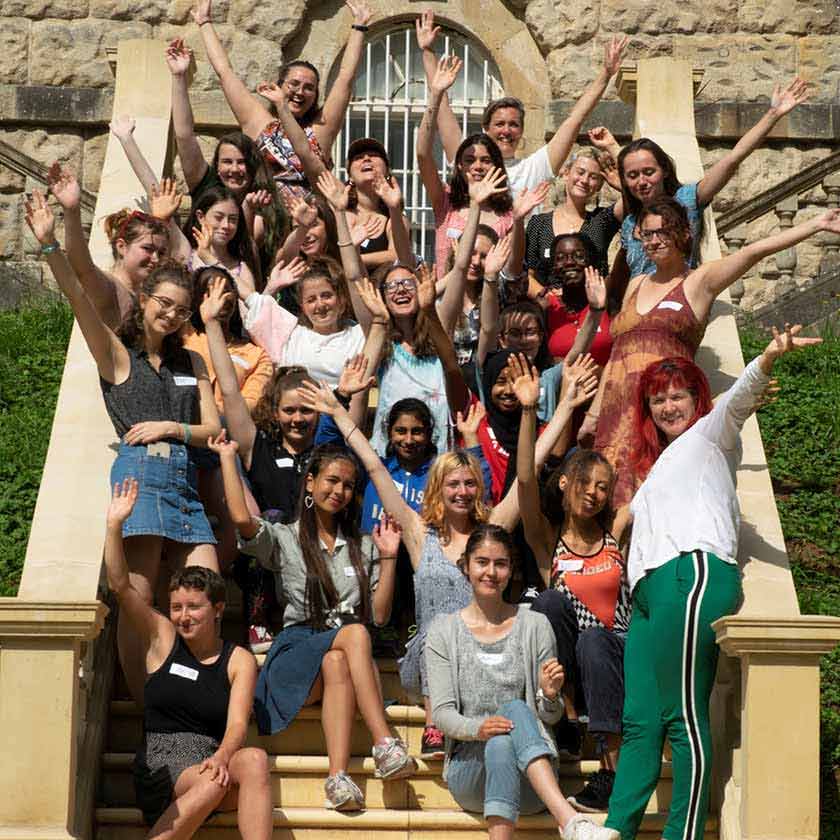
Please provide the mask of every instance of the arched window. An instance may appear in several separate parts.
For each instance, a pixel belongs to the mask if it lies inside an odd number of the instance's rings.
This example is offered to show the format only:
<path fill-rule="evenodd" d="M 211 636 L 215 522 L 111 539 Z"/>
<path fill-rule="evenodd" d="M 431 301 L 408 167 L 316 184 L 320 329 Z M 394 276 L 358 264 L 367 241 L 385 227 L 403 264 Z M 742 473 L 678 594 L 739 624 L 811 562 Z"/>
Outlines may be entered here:
<path fill-rule="evenodd" d="M 432 261 L 434 250 L 434 218 L 417 167 L 415 149 L 416 135 L 427 101 L 427 87 L 421 52 L 416 43 L 414 23 L 402 23 L 368 41 L 355 84 L 353 97 L 347 111 L 344 128 L 337 137 L 333 152 L 339 176 L 346 180 L 346 149 L 353 140 L 367 136 L 377 138 L 388 151 L 394 176 L 398 179 L 411 225 L 415 252 Z M 458 55 L 464 63 L 459 79 L 450 91 L 452 109 L 461 121 L 464 135 L 480 130 L 480 117 L 488 102 L 503 95 L 499 71 L 495 63 L 483 47 L 455 30 L 444 28 L 438 38 L 436 49 Z M 441 176 L 445 179 L 448 174 L 442 145 L 437 140 L 434 154 L 440 162 Z"/>

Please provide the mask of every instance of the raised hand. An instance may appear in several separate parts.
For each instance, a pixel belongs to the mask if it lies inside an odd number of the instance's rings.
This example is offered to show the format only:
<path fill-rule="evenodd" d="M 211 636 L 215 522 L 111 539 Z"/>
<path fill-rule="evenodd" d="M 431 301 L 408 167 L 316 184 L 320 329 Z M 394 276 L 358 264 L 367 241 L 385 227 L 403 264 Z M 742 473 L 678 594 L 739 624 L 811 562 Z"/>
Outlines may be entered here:
<path fill-rule="evenodd" d="M 585 354 L 577 358 L 572 364 L 565 365 L 562 376 L 561 401 L 565 401 L 573 407 L 581 405 L 593 398 L 598 388 L 597 365 L 591 355 Z"/>
<path fill-rule="evenodd" d="M 218 436 L 208 438 L 207 443 L 207 448 L 216 453 L 221 457 L 235 457 L 239 449 L 238 443 L 234 440 L 228 440 L 226 429 L 223 428 Z"/>
<path fill-rule="evenodd" d="M 371 314 L 373 323 L 384 324 L 388 324 L 390 320 L 390 313 L 378 288 L 368 278 L 363 278 L 357 281 L 356 289 L 362 302 Z"/>
<path fill-rule="evenodd" d="M 585 275 L 585 288 L 587 299 L 590 309 L 601 310 L 605 309 L 607 301 L 607 291 L 605 282 L 599 271 L 591 266 L 587 266 L 584 271 Z"/>
<path fill-rule="evenodd" d="M 126 477 L 121 484 L 117 482 L 113 487 L 111 500 L 107 511 L 106 520 L 107 526 L 121 529 L 123 523 L 130 517 L 136 502 L 139 490 L 139 484 L 137 480 L 131 477 Z"/>
<path fill-rule="evenodd" d="M 383 231 L 388 221 L 382 216 L 377 214 L 373 214 L 354 225 L 350 231 L 351 242 L 357 247 L 368 240 L 373 239 L 380 235 Z"/>
<path fill-rule="evenodd" d="M 599 159 L 599 165 L 604 178 L 608 185 L 617 191 L 621 192 L 621 184 L 617 166 L 617 162 L 611 151 L 604 150 L 600 150 Z"/>
<path fill-rule="evenodd" d="M 110 123 L 109 127 L 111 132 L 122 142 L 126 141 L 134 133 L 136 122 L 131 116 L 121 115 L 123 116 L 114 117 Z"/>
<path fill-rule="evenodd" d="M 269 205 L 272 201 L 272 193 L 267 189 L 259 189 L 254 191 L 247 193 L 245 197 L 244 202 L 252 211 L 256 212 L 261 208 Z"/>
<path fill-rule="evenodd" d="M 192 8 L 190 13 L 193 20 L 198 26 L 212 21 L 212 15 L 211 0 L 196 0 L 195 6 Z"/>
<path fill-rule="evenodd" d="M 71 170 L 62 167 L 58 162 L 54 162 L 49 169 L 47 180 L 51 192 L 65 210 L 74 209 L 79 207 L 81 196 L 81 191 L 75 175 Z"/>
<path fill-rule="evenodd" d="M 385 204 L 389 209 L 400 210 L 402 207 L 402 193 L 396 178 L 392 176 L 386 178 L 377 173 L 373 182 L 373 187 L 376 194 Z"/>
<path fill-rule="evenodd" d="M 431 11 L 424 11 L 415 21 L 416 36 L 418 45 L 421 50 L 432 49 L 436 38 L 440 31 L 440 27 L 434 25 L 434 13 Z"/>
<path fill-rule="evenodd" d="M 815 337 L 802 337 L 798 335 L 802 329 L 802 325 L 795 325 L 785 324 L 784 332 L 780 333 L 774 325 L 772 329 L 773 338 L 762 354 L 761 367 L 765 374 L 769 375 L 776 360 L 786 353 L 821 343 L 823 338 Z"/>
<path fill-rule="evenodd" d="M 226 281 L 224 277 L 216 276 L 210 280 L 199 310 L 202 320 L 205 325 L 211 321 L 218 320 L 222 312 L 234 296 L 234 292 L 226 290 Z"/>
<path fill-rule="evenodd" d="M 396 560 L 402 536 L 402 532 L 400 527 L 390 515 L 386 514 L 374 527 L 371 534 L 372 540 L 378 551 L 380 558 Z"/>
<path fill-rule="evenodd" d="M 470 200 L 475 202 L 480 205 L 487 201 L 495 195 L 503 194 L 508 191 L 507 176 L 505 170 L 494 167 L 491 167 L 480 181 L 476 181 L 470 182 L 468 187 Z"/>
<path fill-rule="evenodd" d="M 319 413 L 327 414 L 332 416 L 341 407 L 332 390 L 328 384 L 322 382 L 317 385 L 309 381 L 305 381 L 298 387 L 298 396 L 304 406 L 309 408 Z"/>
<path fill-rule="evenodd" d="M 294 257 L 287 266 L 284 261 L 280 260 L 273 268 L 268 281 L 264 290 L 264 294 L 272 296 L 282 289 L 296 284 L 307 271 L 307 264 L 301 257 Z"/>
<path fill-rule="evenodd" d="M 478 445 L 477 432 L 482 420 L 486 415 L 486 410 L 484 406 L 479 400 L 471 404 L 465 416 L 461 411 L 457 412 L 456 417 L 456 428 L 463 440 L 465 448 Z"/>
<path fill-rule="evenodd" d="M 497 276 L 505 267 L 510 259 L 512 248 L 512 238 L 509 233 L 491 247 L 485 258 L 484 267 L 484 276 Z"/>
<path fill-rule="evenodd" d="M 318 190 L 323 194 L 334 211 L 342 211 L 347 209 L 349 199 L 350 185 L 345 185 L 331 172 L 325 170 L 318 176 L 317 186 Z"/>
<path fill-rule="evenodd" d="M 538 403 L 540 392 L 540 382 L 539 371 L 535 366 L 531 366 L 526 356 L 521 354 L 511 354 L 508 359 L 508 367 L 512 381 L 512 388 L 523 409 L 534 408 Z"/>
<path fill-rule="evenodd" d="M 354 24 L 363 26 L 368 25 L 372 17 L 372 12 L 367 3 L 362 0 L 345 0 L 346 5 L 352 13 L 354 20 Z"/>
<path fill-rule="evenodd" d="M 630 39 L 626 36 L 620 36 L 616 35 L 605 45 L 604 58 L 604 68 L 610 77 L 615 76 L 619 71 L 624 51 Z"/>
<path fill-rule="evenodd" d="M 840 233 L 840 210 L 836 209 L 829 209 L 822 214 L 818 219 L 821 230 L 828 231 L 836 233 Z"/>
<path fill-rule="evenodd" d="M 592 145 L 599 149 L 610 151 L 618 145 L 616 139 L 606 126 L 597 126 L 586 133 Z"/>
<path fill-rule="evenodd" d="M 287 206 L 288 211 L 294 225 L 308 228 L 315 224 L 318 217 L 316 208 L 303 199 L 297 196 L 290 195 L 288 199 Z"/>
<path fill-rule="evenodd" d="M 810 95 L 807 82 L 796 76 L 784 89 L 779 83 L 774 88 L 771 97 L 771 103 L 770 107 L 775 113 L 779 117 L 783 116 L 789 112 L 798 105 L 806 101 Z"/>
<path fill-rule="evenodd" d="M 532 189 L 524 188 L 513 202 L 513 215 L 514 219 L 525 219 L 531 212 L 542 204 L 548 196 L 550 189 L 550 182 L 543 182 Z"/>
<path fill-rule="evenodd" d="M 184 195 L 179 193 L 174 179 L 164 178 L 159 185 L 152 185 L 149 201 L 151 215 L 166 222 L 176 213 L 180 206 Z"/>
<path fill-rule="evenodd" d="M 550 700 L 556 699 L 564 683 L 565 676 L 563 667 L 556 658 L 551 658 L 540 665 L 540 687 L 545 697 Z"/>
<path fill-rule="evenodd" d="M 364 354 L 360 353 L 346 361 L 339 378 L 336 390 L 344 397 L 350 397 L 373 386 L 376 382 L 376 376 L 366 376 L 368 361 Z"/>
<path fill-rule="evenodd" d="M 274 82 L 262 81 L 256 85 L 256 92 L 260 95 L 272 102 L 279 107 L 284 107 L 287 103 L 287 99 L 286 94 L 282 86 Z"/>
<path fill-rule="evenodd" d="M 176 38 L 169 43 L 165 51 L 165 59 L 171 74 L 177 76 L 186 75 L 189 70 L 192 57 L 192 52 L 186 45 L 182 38 Z"/>
<path fill-rule="evenodd" d="M 457 56 L 449 55 L 440 58 L 434 75 L 430 81 L 429 85 L 430 89 L 433 94 L 441 95 L 447 91 L 455 82 L 459 74 L 463 62 Z"/>
<path fill-rule="evenodd" d="M 434 273 L 430 267 L 425 263 L 421 263 L 417 269 L 415 275 L 417 282 L 417 292 L 418 304 L 421 310 L 428 311 L 434 309 L 436 298 L 436 286 Z"/>
<path fill-rule="evenodd" d="M 211 226 L 206 217 L 202 222 L 200 227 L 192 227 L 192 234 L 195 240 L 195 249 L 199 259 L 206 264 L 213 264 L 215 261 L 211 248 L 213 231 Z"/>
<path fill-rule="evenodd" d="M 37 241 L 42 245 L 50 244 L 55 242 L 55 218 L 52 210 L 49 206 L 45 195 L 38 190 L 33 190 L 31 194 L 25 201 L 25 207 L 26 221 Z"/>

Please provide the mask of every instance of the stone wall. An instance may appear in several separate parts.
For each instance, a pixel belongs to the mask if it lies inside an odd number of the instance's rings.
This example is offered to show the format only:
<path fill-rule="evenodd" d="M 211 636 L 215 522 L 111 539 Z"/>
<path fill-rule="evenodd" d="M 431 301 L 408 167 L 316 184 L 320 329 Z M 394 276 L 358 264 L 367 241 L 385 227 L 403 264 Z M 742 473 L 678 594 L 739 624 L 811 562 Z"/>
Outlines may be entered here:
<path fill-rule="evenodd" d="M 698 128 L 707 163 L 718 159 L 759 115 L 774 84 L 800 74 L 814 84 L 811 102 L 778 127 L 770 143 L 749 158 L 715 203 L 715 209 L 724 210 L 783 179 L 835 149 L 840 130 L 837 100 L 840 87 L 840 14 L 833 0 L 673 0 L 652 4 L 644 0 L 509 0 L 457 0 L 422 4 L 484 43 L 499 66 L 507 89 L 522 94 L 530 86 L 527 146 L 533 148 L 559 121 L 596 70 L 606 38 L 620 31 L 631 36 L 628 59 L 667 54 L 689 58 L 706 72 L 697 99 Z M 196 51 L 197 70 L 192 88 L 198 128 L 207 150 L 232 121 L 205 56 L 186 0 L 0 0 L 0 140 L 46 164 L 57 159 L 79 170 L 83 185 L 95 194 L 105 149 L 114 75 L 107 54 L 121 38 L 146 37 L 163 41 L 181 34 Z M 339 0 L 294 0 L 281 4 L 255 4 L 241 0 L 223 0 L 214 6 L 214 20 L 236 71 L 252 89 L 260 79 L 274 77 L 281 61 L 300 56 L 313 61 L 327 77 L 340 52 L 351 18 Z M 49 283 L 22 218 L 22 193 L 36 185 L 5 167 L 0 153 L 0 303 L 9 304 Z M 632 114 L 611 88 L 592 122 L 605 121 L 626 138 L 632 127 Z M 410 0 L 373 0 L 376 25 L 413 18 L 421 7 Z M 760 305 L 772 295 L 758 267 L 747 277 L 744 306 Z M 817 272 L 820 247 L 807 242 L 799 247 L 798 281 L 803 282 Z M 807 217 L 826 201 L 819 186 L 801 198 L 799 217 Z M 748 225 L 748 241 L 771 232 L 778 222 L 772 213 Z"/>

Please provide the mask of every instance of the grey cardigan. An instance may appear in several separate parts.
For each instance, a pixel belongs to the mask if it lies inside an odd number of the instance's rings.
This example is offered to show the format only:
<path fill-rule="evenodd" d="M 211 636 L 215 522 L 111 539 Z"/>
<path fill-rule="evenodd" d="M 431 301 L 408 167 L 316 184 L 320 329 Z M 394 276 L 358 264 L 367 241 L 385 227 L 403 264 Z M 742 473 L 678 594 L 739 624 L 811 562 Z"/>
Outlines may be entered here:
<path fill-rule="evenodd" d="M 433 721 L 445 734 L 445 757 L 443 776 L 445 781 L 454 741 L 476 741 L 483 718 L 467 717 L 461 714 L 461 687 L 459 683 L 459 652 L 456 641 L 458 613 L 438 616 L 432 623 L 425 642 L 425 652 Z M 526 659 L 526 681 L 524 702 L 536 712 L 540 732 L 556 758 L 556 747 L 553 736 L 545 724 L 554 724 L 563 716 L 564 707 L 560 694 L 553 702 L 538 694 L 540 667 L 547 660 L 557 655 L 555 638 L 548 619 L 543 614 L 531 612 L 529 605 L 519 605 L 518 621 L 523 622 L 522 633 Z"/>

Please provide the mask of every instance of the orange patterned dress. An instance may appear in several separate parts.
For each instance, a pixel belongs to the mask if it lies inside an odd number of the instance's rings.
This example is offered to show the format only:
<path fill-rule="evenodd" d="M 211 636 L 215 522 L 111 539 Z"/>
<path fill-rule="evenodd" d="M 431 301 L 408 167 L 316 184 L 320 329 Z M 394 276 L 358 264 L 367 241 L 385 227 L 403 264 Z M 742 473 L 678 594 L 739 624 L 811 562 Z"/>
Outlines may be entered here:
<path fill-rule="evenodd" d="M 633 410 L 636 388 L 642 372 L 650 363 L 669 357 L 680 357 L 693 360 L 706 329 L 706 321 L 699 322 L 685 296 L 683 279 L 656 304 L 650 312 L 640 315 L 637 309 L 637 298 L 641 281 L 610 325 L 613 342 L 611 355 L 603 374 L 606 379 L 594 446 L 612 465 L 616 473 L 612 503 L 616 509 L 630 502 L 639 484 L 630 463 L 633 423 Z"/>

